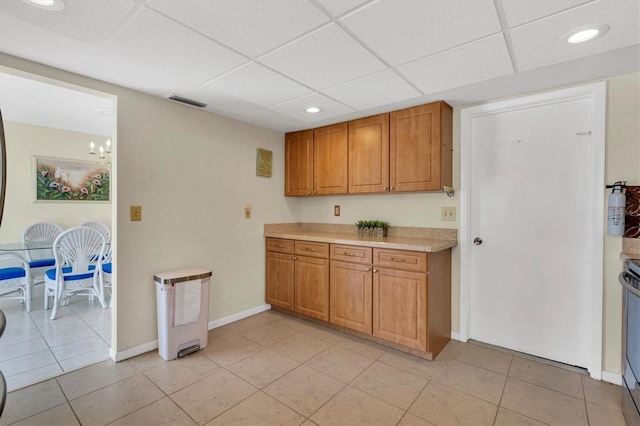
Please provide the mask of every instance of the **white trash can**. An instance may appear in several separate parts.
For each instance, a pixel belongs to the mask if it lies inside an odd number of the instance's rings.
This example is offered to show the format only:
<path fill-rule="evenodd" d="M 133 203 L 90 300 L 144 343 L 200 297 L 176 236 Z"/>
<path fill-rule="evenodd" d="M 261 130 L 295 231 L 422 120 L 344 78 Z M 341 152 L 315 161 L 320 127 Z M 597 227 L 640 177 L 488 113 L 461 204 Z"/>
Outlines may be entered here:
<path fill-rule="evenodd" d="M 190 354 L 206 347 L 208 343 L 208 323 L 209 287 L 212 270 L 195 268 L 158 274 L 154 276 L 157 292 L 158 342 L 160 356 L 166 360 L 172 360 Z"/>

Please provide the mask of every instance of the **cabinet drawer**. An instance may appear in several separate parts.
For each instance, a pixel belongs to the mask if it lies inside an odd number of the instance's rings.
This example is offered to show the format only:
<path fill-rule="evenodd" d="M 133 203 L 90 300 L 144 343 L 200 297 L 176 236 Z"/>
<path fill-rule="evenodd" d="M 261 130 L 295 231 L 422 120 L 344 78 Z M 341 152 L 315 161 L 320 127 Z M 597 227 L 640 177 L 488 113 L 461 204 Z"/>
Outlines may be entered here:
<path fill-rule="evenodd" d="M 293 254 L 294 250 L 294 240 L 283 239 L 277 238 L 266 238 L 266 250 L 269 251 Z"/>
<path fill-rule="evenodd" d="M 314 257 L 325 258 L 329 258 L 329 244 L 327 243 L 312 242 L 306 241 L 299 241 L 295 240 L 295 254 L 298 255 Z"/>
<path fill-rule="evenodd" d="M 423 252 L 407 251 L 403 250 L 373 249 L 373 264 L 376 266 L 382 266 L 395 269 L 400 269 L 404 270 L 426 272 L 427 270 L 427 253 Z"/>
<path fill-rule="evenodd" d="M 330 259 L 340 260 L 357 263 L 372 264 L 372 249 L 373 248 L 347 245 L 331 244 L 330 247 Z"/>

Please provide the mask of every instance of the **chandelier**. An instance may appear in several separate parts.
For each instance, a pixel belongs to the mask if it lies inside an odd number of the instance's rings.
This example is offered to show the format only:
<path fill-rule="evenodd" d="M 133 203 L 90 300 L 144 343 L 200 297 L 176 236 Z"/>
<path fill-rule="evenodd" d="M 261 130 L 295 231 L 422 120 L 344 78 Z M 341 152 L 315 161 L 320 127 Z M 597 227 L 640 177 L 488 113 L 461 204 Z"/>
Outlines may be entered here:
<path fill-rule="evenodd" d="M 111 155 L 111 139 L 107 139 L 105 144 L 106 148 L 100 145 L 98 149 L 98 153 L 96 151 L 96 145 L 92 140 L 89 145 L 90 149 L 89 154 L 93 160 L 99 163 L 106 164 L 111 164 L 112 160 Z M 97 154 L 99 155 L 96 157 Z"/>

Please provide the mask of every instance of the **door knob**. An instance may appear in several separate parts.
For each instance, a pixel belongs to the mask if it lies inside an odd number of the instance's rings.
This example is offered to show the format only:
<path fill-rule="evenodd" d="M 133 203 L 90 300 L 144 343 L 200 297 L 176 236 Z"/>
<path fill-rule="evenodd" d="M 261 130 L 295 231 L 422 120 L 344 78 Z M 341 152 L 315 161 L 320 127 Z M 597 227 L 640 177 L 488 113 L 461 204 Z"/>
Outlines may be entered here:
<path fill-rule="evenodd" d="M 473 243 L 476 245 L 480 245 L 484 242 L 483 241 L 481 238 L 477 237 L 473 240 Z"/>

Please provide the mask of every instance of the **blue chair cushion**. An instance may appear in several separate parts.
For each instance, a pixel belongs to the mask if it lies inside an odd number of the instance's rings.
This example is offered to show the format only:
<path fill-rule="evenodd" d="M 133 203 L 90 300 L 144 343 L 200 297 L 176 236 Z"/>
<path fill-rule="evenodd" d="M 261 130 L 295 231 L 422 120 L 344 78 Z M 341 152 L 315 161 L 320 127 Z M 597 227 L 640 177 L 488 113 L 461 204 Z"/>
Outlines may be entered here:
<path fill-rule="evenodd" d="M 111 274 L 112 272 L 112 263 L 111 262 L 103 264 L 103 272 Z"/>
<path fill-rule="evenodd" d="M 31 268 L 38 268 L 50 266 L 54 266 L 55 264 L 55 259 L 51 258 L 49 259 L 40 259 L 32 261 L 29 262 L 30 269 Z"/>
<path fill-rule="evenodd" d="M 93 272 L 81 273 L 83 274 L 66 275 L 72 272 L 72 267 L 62 267 L 62 271 L 66 281 L 72 281 L 92 278 L 94 274 Z M 50 269 L 45 272 L 45 275 L 51 280 L 56 280 L 56 269 Z M 95 265 L 90 265 L 88 270 L 95 270 Z"/>
<path fill-rule="evenodd" d="M 15 267 L 7 267 L 9 268 L 4 268 L 0 269 L 0 280 L 5 280 L 18 278 L 25 277 L 26 275 L 25 271 L 23 268 Z"/>

